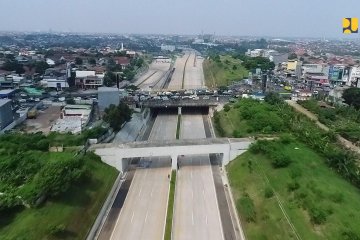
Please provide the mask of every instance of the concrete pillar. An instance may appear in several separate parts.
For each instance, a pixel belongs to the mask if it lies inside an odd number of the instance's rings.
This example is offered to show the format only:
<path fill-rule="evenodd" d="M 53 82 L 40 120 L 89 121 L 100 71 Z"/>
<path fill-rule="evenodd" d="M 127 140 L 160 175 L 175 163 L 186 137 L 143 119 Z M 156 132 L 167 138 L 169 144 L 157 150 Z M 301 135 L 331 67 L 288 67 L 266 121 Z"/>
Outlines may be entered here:
<path fill-rule="evenodd" d="M 182 113 L 182 107 L 178 107 L 178 115 L 181 115 Z"/>
<path fill-rule="evenodd" d="M 223 152 L 223 157 L 222 164 L 223 168 L 225 166 L 229 163 L 230 159 L 230 153 L 228 151 L 224 151 L 226 152 Z"/>
<path fill-rule="evenodd" d="M 171 158 L 171 163 L 172 161 L 171 167 L 172 165 L 172 170 L 177 170 L 178 160 L 177 162 L 178 156 L 176 155 L 172 155 Z"/>

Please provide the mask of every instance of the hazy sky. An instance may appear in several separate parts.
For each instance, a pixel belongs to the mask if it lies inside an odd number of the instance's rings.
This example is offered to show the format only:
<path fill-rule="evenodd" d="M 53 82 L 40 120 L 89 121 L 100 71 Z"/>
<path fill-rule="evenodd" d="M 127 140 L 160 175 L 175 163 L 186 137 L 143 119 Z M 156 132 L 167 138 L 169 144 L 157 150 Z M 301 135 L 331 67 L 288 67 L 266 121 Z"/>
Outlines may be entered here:
<path fill-rule="evenodd" d="M 299 36 L 310 37 L 342 37 L 342 17 L 360 17 L 360 0 L 223 0 L 100 0 L 0 0 L 0 31 L 14 30 L 19 31 L 49 31 L 93 32 L 116 33 L 147 33 L 184 34 L 213 33 L 218 35 L 265 36 L 294 37 Z M 356 36 L 360 36 L 359 32 Z"/>

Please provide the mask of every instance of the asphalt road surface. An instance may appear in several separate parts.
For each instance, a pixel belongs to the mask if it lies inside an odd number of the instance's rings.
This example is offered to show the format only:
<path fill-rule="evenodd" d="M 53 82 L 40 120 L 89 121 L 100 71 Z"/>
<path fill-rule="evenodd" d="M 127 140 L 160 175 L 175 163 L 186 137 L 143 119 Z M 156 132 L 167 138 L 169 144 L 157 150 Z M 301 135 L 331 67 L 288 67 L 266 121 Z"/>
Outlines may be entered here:
<path fill-rule="evenodd" d="M 172 78 L 169 84 L 168 89 L 173 90 L 177 90 L 182 89 L 182 83 L 183 79 L 184 67 L 190 55 L 190 53 L 185 53 L 182 57 L 178 57 L 176 60 L 174 65 L 175 69 L 174 74 L 173 72 Z"/>
<path fill-rule="evenodd" d="M 150 134 L 149 140 L 171 140 L 176 138 L 177 120 L 178 117 L 177 114 L 171 114 L 167 113 L 165 114 L 160 112 L 157 116 L 154 123 L 153 128 Z"/>
<path fill-rule="evenodd" d="M 144 163 L 150 164 L 150 168 L 138 169 L 136 170 L 134 178 L 132 182 L 123 207 L 118 218 L 114 229 L 110 239 L 133 240 L 155 240 L 162 239 L 164 232 L 164 228 L 169 187 L 169 182 L 168 175 L 170 171 L 170 158 L 151 157 L 141 161 Z"/>
<path fill-rule="evenodd" d="M 192 51 L 189 58 L 185 68 L 184 87 L 187 89 L 195 89 L 200 88 L 204 86 L 204 77 L 202 65 L 203 62 L 203 58 L 198 56 L 193 52 Z"/>
<path fill-rule="evenodd" d="M 217 201 L 212 172 L 208 156 L 200 155 L 188 156 L 180 157 L 180 169 L 178 172 L 177 177 L 175 199 L 174 221 L 173 228 L 173 240 L 213 240 L 219 240 L 223 239 L 223 235 L 221 221 Z"/>
<path fill-rule="evenodd" d="M 204 126 L 203 121 L 203 116 L 200 114 L 183 113 L 181 118 L 180 137 L 182 139 L 195 139 L 206 138 Z"/>
<path fill-rule="evenodd" d="M 165 73 L 169 70 L 170 66 L 170 63 L 166 62 L 162 62 L 154 61 L 150 64 L 148 71 L 139 78 L 135 83 L 135 85 L 145 90 L 151 90 L 150 86 L 152 86 L 155 88 L 160 86 L 165 80 Z"/>
<path fill-rule="evenodd" d="M 169 184 L 168 174 L 170 173 L 171 162 L 170 157 L 153 157 L 141 159 L 141 165 L 146 167 L 142 169 L 137 169 L 133 179 L 123 207 L 121 211 L 110 239 L 133 240 L 157 240 L 162 239 L 164 234 Z M 159 113 L 154 123 L 153 128 L 150 134 L 150 139 L 157 140 L 175 139 L 176 135 L 177 118 L 177 114 L 163 114 Z"/>
<path fill-rule="evenodd" d="M 192 239 L 201 240 L 219 240 L 224 239 L 220 215 L 209 156 L 210 155 L 196 155 L 186 156 L 179 156 L 179 162 L 180 168 L 177 175 L 174 212 L 173 239 L 178 240 L 188 240 Z M 195 139 L 206 138 L 202 114 L 183 113 L 181 121 L 180 137 L 183 139 Z M 202 59 L 198 59 L 195 53 L 192 51 L 185 69 L 184 88 L 198 88 L 204 85 L 204 80 L 202 66 Z"/>

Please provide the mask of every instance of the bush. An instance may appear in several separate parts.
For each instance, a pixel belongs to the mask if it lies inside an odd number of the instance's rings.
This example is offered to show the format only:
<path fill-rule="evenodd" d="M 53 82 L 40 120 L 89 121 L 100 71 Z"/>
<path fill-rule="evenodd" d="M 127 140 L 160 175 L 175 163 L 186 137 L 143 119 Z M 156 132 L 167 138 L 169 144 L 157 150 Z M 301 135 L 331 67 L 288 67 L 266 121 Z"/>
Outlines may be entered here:
<path fill-rule="evenodd" d="M 288 144 L 292 142 L 293 141 L 293 137 L 289 134 L 283 134 L 279 137 L 281 138 L 279 139 L 281 143 L 286 144 Z"/>
<path fill-rule="evenodd" d="M 347 230 L 343 231 L 341 235 L 343 240 L 360 240 L 360 239 L 359 235 L 351 230 Z"/>
<path fill-rule="evenodd" d="M 249 222 L 255 222 L 256 220 L 256 214 L 255 207 L 253 201 L 247 193 L 243 193 L 245 194 L 237 201 L 237 208 L 241 211 L 242 215 L 248 223 Z"/>
<path fill-rule="evenodd" d="M 66 229 L 65 225 L 64 224 L 60 224 L 58 225 L 50 226 L 49 231 L 51 235 L 56 235 L 54 236 L 60 235 L 65 233 Z"/>
<path fill-rule="evenodd" d="M 232 108 L 228 105 L 230 104 L 226 104 L 225 106 L 224 104 L 224 111 L 227 112 Z"/>
<path fill-rule="evenodd" d="M 287 187 L 289 192 L 292 192 L 300 188 L 300 184 L 296 181 L 293 181 L 289 183 L 288 182 Z"/>
<path fill-rule="evenodd" d="M 270 198 L 274 196 L 274 193 L 272 188 L 268 186 L 265 188 L 265 190 L 264 195 L 265 193 L 265 198 Z"/>
<path fill-rule="evenodd" d="M 318 207 L 312 207 L 309 212 L 311 220 L 312 223 L 315 224 L 319 225 L 325 223 L 327 219 L 327 215 L 326 211 Z"/>
<path fill-rule="evenodd" d="M 239 138 L 243 137 L 243 136 L 240 132 L 239 130 L 234 130 L 232 135 L 234 136 L 232 137 Z"/>
<path fill-rule="evenodd" d="M 279 152 L 275 154 L 271 154 L 274 155 L 270 158 L 272 158 L 272 166 L 275 168 L 284 168 L 288 166 L 291 162 L 291 158 L 283 153 Z"/>

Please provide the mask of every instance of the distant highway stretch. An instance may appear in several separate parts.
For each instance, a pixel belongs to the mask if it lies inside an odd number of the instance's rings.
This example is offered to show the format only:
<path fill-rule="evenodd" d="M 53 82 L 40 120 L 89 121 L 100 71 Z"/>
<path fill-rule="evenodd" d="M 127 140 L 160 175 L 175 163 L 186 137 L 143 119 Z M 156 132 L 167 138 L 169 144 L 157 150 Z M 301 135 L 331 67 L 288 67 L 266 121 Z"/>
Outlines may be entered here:
<path fill-rule="evenodd" d="M 208 155 L 198 155 L 194 156 L 179 156 L 180 166 L 176 186 L 173 226 L 172 233 L 175 240 L 191 239 L 204 240 L 223 240 L 224 236 L 211 167 Z M 148 163 L 149 167 L 144 169 L 137 169 L 124 204 L 111 235 L 110 239 L 133 240 L 137 239 L 156 240 L 163 239 L 165 223 L 169 184 L 168 174 L 170 173 L 170 158 L 164 157 L 148 156 L 150 157 L 140 160 Z M 190 86 L 203 87 L 204 83 L 202 65 L 202 59 L 197 58 L 195 52 L 188 52 L 175 61 L 175 70 L 168 87 L 174 89 L 188 88 Z M 164 113 L 160 112 L 154 122 L 149 139 L 156 140 L 176 139 L 177 114 Z M 206 138 L 202 113 L 196 114 L 185 113 L 182 115 L 180 139 L 189 139 Z M 155 81 L 156 71 L 150 71 L 138 80 L 139 87 L 147 89 L 149 85 Z"/>

